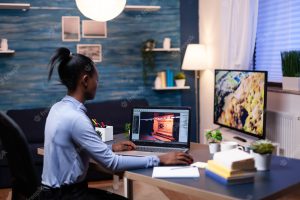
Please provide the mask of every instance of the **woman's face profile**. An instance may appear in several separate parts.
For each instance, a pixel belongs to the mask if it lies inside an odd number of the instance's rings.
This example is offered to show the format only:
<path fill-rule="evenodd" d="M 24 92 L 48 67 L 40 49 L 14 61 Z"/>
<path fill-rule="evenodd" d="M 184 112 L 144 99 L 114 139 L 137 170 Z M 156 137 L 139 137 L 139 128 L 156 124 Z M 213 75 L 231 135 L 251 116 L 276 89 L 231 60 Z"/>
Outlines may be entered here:
<path fill-rule="evenodd" d="M 93 97 L 95 97 L 98 84 L 98 71 L 96 67 L 95 68 L 94 66 L 95 70 L 92 76 L 89 76 L 88 80 L 88 84 L 86 92 L 86 100 L 91 100 L 95 98 Z"/>

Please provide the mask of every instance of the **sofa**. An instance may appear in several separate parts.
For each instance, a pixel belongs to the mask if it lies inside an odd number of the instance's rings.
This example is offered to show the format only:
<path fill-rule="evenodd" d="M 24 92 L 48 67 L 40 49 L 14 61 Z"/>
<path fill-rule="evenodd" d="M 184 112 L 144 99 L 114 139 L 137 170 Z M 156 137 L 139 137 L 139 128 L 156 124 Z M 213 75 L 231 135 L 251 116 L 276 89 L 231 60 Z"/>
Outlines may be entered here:
<path fill-rule="evenodd" d="M 32 109 L 12 110 L 7 110 L 7 115 L 11 117 L 20 127 L 23 131 L 27 139 L 32 155 L 38 177 L 41 177 L 43 164 L 43 157 L 37 154 L 37 148 L 44 146 L 44 129 L 46 120 L 50 107 L 48 108 L 36 108 Z M 94 118 L 99 122 L 103 122 L 108 125 L 112 125 L 114 128 L 114 134 L 118 134 L 124 132 L 125 123 L 131 123 L 131 116 L 132 108 L 136 106 L 148 106 L 147 100 L 143 99 L 121 99 L 119 100 L 114 100 L 92 103 L 88 103 L 85 105 L 87 109 L 87 114 L 91 119 Z M 5 152 L 3 151 L 0 143 L 0 188 L 10 187 L 11 179 L 9 171 L 5 157 Z M 100 173 L 91 168 L 88 170 L 87 181 L 94 181 L 111 179 L 113 175 L 104 173 Z"/>

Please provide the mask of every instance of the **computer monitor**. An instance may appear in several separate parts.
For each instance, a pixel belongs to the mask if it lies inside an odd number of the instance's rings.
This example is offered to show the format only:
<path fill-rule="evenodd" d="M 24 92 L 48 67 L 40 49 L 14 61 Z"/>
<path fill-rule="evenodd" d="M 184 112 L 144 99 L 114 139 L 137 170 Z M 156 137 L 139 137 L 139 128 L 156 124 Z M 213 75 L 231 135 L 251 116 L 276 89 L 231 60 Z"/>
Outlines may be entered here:
<path fill-rule="evenodd" d="M 214 123 L 224 127 L 226 127 L 257 138 L 263 139 L 265 138 L 266 106 L 267 93 L 266 89 L 267 79 L 267 71 L 256 71 L 234 70 L 223 70 L 215 69 L 214 100 Z M 243 140 L 242 138 L 236 137 L 238 139 Z"/>
<path fill-rule="evenodd" d="M 134 107 L 132 115 L 132 124 L 131 131 L 130 140 L 137 144 L 143 145 L 166 146 L 189 147 L 190 121 L 190 107 Z"/>

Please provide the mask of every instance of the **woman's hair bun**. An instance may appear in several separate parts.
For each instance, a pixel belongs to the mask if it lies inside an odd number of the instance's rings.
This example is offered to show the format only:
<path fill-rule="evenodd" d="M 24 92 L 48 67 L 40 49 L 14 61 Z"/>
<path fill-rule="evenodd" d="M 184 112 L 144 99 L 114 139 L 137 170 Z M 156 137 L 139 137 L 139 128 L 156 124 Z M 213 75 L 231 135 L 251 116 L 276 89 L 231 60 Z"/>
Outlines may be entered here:
<path fill-rule="evenodd" d="M 58 48 L 53 56 L 50 61 L 50 68 L 48 77 L 48 81 L 50 80 L 53 72 L 54 67 L 57 66 L 64 66 L 71 58 L 70 54 L 71 54 L 70 50 L 68 48 L 62 47 L 60 48 Z"/>
<path fill-rule="evenodd" d="M 54 68 L 58 67 L 58 73 L 62 84 L 66 86 L 69 90 L 75 90 L 76 86 L 76 85 L 81 74 L 85 73 L 86 74 L 91 75 L 95 72 L 95 68 L 94 64 L 92 60 L 86 56 L 80 54 L 76 54 L 72 55 L 70 50 L 68 48 L 62 47 L 56 50 L 54 55 L 52 57 L 49 64 L 50 68 L 48 76 L 48 81 L 50 80 L 53 72 Z"/>
<path fill-rule="evenodd" d="M 64 47 L 60 47 L 62 48 L 58 48 L 56 51 L 56 53 L 58 56 L 59 54 L 61 58 L 61 62 L 65 62 L 69 61 L 71 57 L 71 53 L 69 49 Z"/>

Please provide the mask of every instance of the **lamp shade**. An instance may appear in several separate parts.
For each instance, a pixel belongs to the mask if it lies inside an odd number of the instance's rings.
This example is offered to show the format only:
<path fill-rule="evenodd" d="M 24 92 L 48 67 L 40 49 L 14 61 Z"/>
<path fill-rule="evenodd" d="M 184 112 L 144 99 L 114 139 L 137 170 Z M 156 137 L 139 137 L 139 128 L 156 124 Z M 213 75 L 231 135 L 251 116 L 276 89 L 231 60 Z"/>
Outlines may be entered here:
<path fill-rule="evenodd" d="M 81 13 L 88 18 L 93 19 L 91 20 L 99 21 L 103 22 L 108 21 L 118 16 L 124 9 L 126 4 L 126 0 L 76 0 L 76 4 Z"/>
<path fill-rule="evenodd" d="M 182 70 L 202 70 L 206 69 L 206 55 L 205 46 L 202 44 L 189 44 L 187 47 L 183 61 L 182 68 Z"/>

